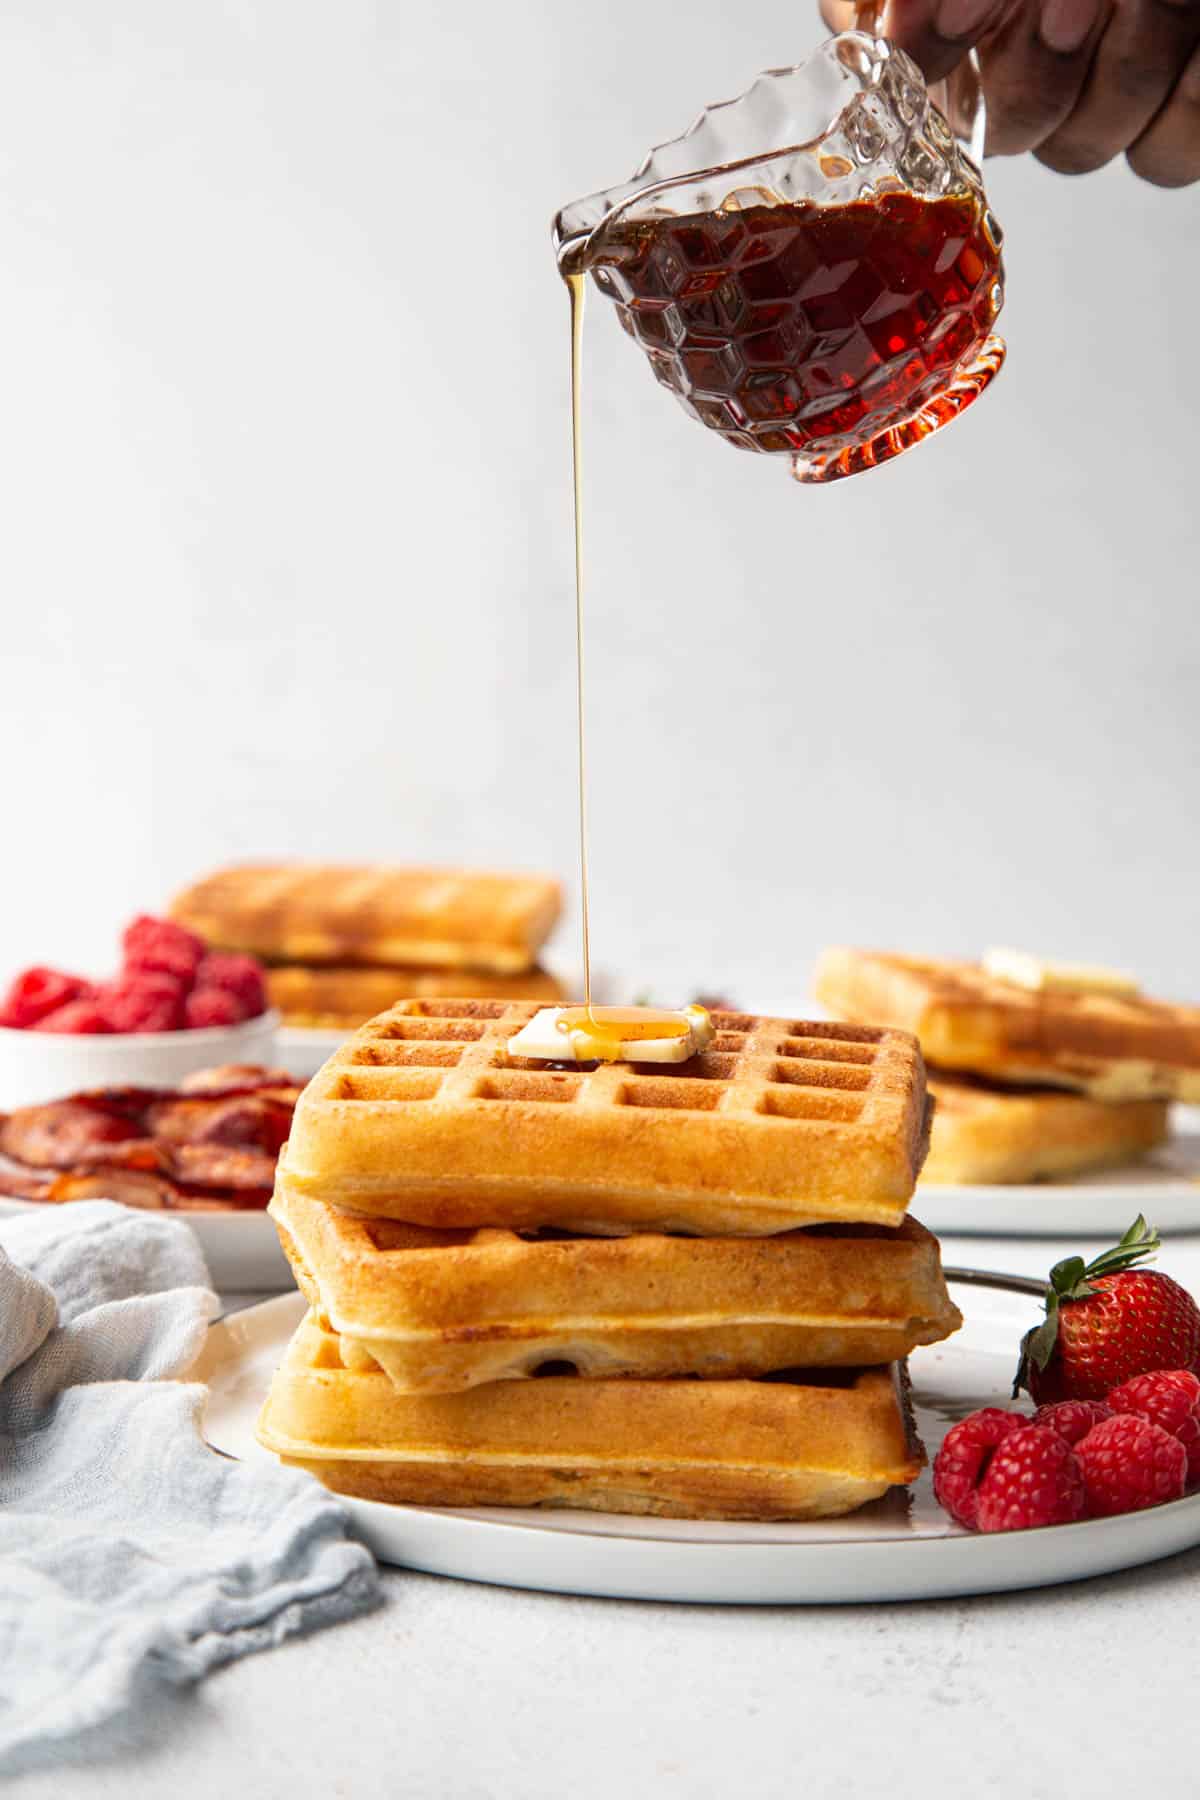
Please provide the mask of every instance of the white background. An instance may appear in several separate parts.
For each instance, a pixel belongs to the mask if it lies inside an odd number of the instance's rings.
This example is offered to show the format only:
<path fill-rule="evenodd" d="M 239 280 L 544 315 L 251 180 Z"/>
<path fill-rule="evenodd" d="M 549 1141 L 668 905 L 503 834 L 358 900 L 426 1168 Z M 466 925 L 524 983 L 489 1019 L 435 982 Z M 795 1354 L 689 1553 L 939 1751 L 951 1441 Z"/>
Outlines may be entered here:
<path fill-rule="evenodd" d="M 566 302 L 550 259 L 548 221 L 559 203 L 626 176 L 648 145 L 818 39 L 817 22 L 791 3 L 462 5 L 114 0 L 103 7 L 8 0 L 0 19 L 0 487 L 2 968 L 34 957 L 103 966 L 123 917 L 226 857 L 288 854 L 575 866 Z M 1010 366 L 963 423 L 889 470 L 816 493 L 700 431 L 658 388 L 597 297 L 588 355 L 595 955 L 665 998 L 720 983 L 745 1005 L 794 1004 L 819 945 L 841 939 L 964 953 L 996 940 L 1136 966 L 1151 984 L 1200 998 L 1196 948 L 1200 653 L 1196 447 L 1200 189 L 1170 195 L 1137 184 L 1123 167 L 1073 183 L 1026 162 L 988 165 L 989 192 L 1007 232 Z"/>

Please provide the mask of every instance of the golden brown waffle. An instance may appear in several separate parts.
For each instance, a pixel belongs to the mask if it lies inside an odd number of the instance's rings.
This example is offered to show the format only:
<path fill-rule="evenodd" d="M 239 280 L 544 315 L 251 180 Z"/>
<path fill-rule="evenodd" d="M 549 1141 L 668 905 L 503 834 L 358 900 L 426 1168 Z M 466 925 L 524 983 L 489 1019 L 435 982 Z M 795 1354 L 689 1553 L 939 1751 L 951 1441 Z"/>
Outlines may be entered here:
<path fill-rule="evenodd" d="M 1140 997 L 1029 991 L 987 976 L 979 965 L 841 948 L 825 951 L 818 967 L 814 989 L 823 1005 L 839 1017 L 915 1032 L 930 1066 L 976 1074 L 1003 1083 L 1056 1085 L 1108 1100 L 1161 1098 L 1200 1101 L 1200 1009 Z"/>
<path fill-rule="evenodd" d="M 711 1050 L 674 1066 L 611 1063 L 594 1068 L 552 1068 L 508 1055 L 506 1042 L 537 1010 L 536 1004 L 468 1000 L 402 1002 L 348 1039 L 309 1084 L 299 1104 L 281 1166 L 294 1191 L 356 1213 L 439 1227 L 506 1226 L 520 1231 L 550 1226 L 599 1235 L 654 1229 L 708 1236 L 769 1234 L 830 1220 L 899 1225 L 926 1150 L 928 1125 L 923 1064 L 914 1039 L 895 1032 L 719 1012 Z"/>
<path fill-rule="evenodd" d="M 525 1239 L 507 1230 L 437 1231 L 388 1220 L 357 1219 L 297 1194 L 281 1181 L 270 1209 L 298 1282 L 320 1318 L 339 1336 L 342 1358 L 351 1369 L 382 1367 L 398 1391 L 455 1392 L 482 1383 L 532 1376 L 551 1363 L 588 1376 L 756 1376 L 783 1368 L 877 1364 L 901 1360 L 915 1347 L 948 1337 L 962 1323 L 942 1278 L 937 1241 L 910 1218 L 895 1231 L 865 1226 L 825 1227 L 763 1239 L 699 1239 L 643 1234 L 603 1239 L 559 1235 Z"/>
<path fill-rule="evenodd" d="M 486 974 L 415 968 L 389 969 L 287 965 L 267 969 L 267 985 L 270 1004 L 279 1010 L 286 1025 L 303 1028 L 351 1030 L 400 999 L 449 997 L 461 992 L 465 979 L 479 998 L 537 999 L 544 1004 L 556 1004 L 566 997 L 561 983 L 550 972 L 536 968 L 521 974 Z"/>
<path fill-rule="evenodd" d="M 171 914 L 220 949 L 248 952 L 269 961 L 345 965 L 414 965 L 513 973 L 529 970 L 561 911 L 561 885 L 552 878 L 534 875 L 414 867 L 295 865 L 247 865 L 221 870 L 189 887 L 172 901 Z"/>
<path fill-rule="evenodd" d="M 1038 1089 L 995 1089 L 969 1079 L 940 1076 L 930 1077 L 930 1091 L 936 1101 L 930 1151 L 922 1176 L 923 1182 L 939 1184 L 1008 1183 L 1035 1181 L 1128 1162 L 1167 1139 L 1169 1108 L 1165 1101 L 1104 1102 L 1081 1095 Z"/>
<path fill-rule="evenodd" d="M 297 1331 L 269 1393 L 258 1427 L 259 1440 L 288 1463 L 309 1469 L 334 1490 L 374 1500 L 458 1507 L 481 1505 L 542 1506 L 694 1518 L 795 1519 L 839 1516 L 916 1477 L 924 1458 L 908 1409 L 902 1368 L 812 1372 L 758 1381 L 586 1380 L 571 1375 L 492 1384 L 449 1395 L 400 1395 L 380 1370 L 346 1370 L 335 1338 L 309 1316 Z"/>

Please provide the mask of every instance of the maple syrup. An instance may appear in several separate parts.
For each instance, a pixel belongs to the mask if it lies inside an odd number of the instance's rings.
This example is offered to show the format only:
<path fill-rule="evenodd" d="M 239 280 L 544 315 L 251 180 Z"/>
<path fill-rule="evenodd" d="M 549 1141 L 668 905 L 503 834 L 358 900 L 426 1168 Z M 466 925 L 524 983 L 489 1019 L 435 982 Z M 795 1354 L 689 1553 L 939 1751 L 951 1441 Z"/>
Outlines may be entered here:
<path fill-rule="evenodd" d="M 938 398 L 956 368 L 982 351 L 1003 300 L 1000 232 L 980 193 L 967 190 L 929 199 L 900 190 L 842 204 L 796 202 L 613 222 L 589 239 L 585 261 L 601 290 L 614 301 L 622 325 L 646 353 L 657 379 L 676 394 L 690 414 L 739 448 L 760 453 L 836 457 L 902 424 Z"/>
<path fill-rule="evenodd" d="M 584 1037 L 606 1059 L 636 1037 L 592 1006 L 584 702 L 584 592 L 582 506 L 582 339 L 587 275 L 615 303 L 622 326 L 646 353 L 657 379 L 676 394 L 691 415 L 741 449 L 789 456 L 799 481 L 830 480 L 879 464 L 935 430 L 981 392 L 1003 362 L 1004 346 L 989 333 L 1004 300 L 1000 233 L 977 183 L 969 179 L 953 191 L 928 197 L 894 186 L 846 203 L 782 199 L 762 188 L 736 191 L 715 211 L 627 217 L 618 206 L 596 226 L 559 238 L 559 268 L 569 290 L 576 605 L 579 808 L 585 1003 L 562 1026 L 577 1047 Z M 683 1035 L 680 1015 L 647 1009 L 637 1026 L 645 1039 Z M 859 25 L 877 31 L 884 0 L 866 0 L 858 7 Z"/>
<path fill-rule="evenodd" d="M 594 1007 L 592 1002 L 586 762 L 584 587 L 582 480 L 582 338 L 585 303 L 586 270 L 562 270 L 569 294 L 571 329 L 571 383 L 577 706 L 579 834 L 584 995 L 584 1007 L 563 1009 L 558 1028 L 567 1034 L 576 1060 L 618 1061 L 622 1044 L 636 1041 L 673 1040 L 689 1034 L 691 1023 L 685 1014 L 649 1007 L 622 1008 Z M 694 1014 L 704 1009 L 687 1009 Z"/>
<path fill-rule="evenodd" d="M 556 1027 L 568 1037 L 575 1060 L 615 1061 L 620 1059 L 623 1047 L 629 1043 L 674 1040 L 688 1036 L 699 1016 L 707 1017 L 700 1008 L 690 1008 L 683 1012 L 671 1012 L 649 1007 L 593 1007 L 589 1005 L 562 1008 Z"/>

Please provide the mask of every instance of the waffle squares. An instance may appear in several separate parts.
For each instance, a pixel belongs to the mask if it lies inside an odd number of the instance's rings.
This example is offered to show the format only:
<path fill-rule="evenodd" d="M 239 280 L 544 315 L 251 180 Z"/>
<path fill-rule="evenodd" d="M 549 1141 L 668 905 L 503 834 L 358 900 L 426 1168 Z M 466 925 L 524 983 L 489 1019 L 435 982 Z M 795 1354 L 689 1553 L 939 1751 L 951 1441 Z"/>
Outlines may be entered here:
<path fill-rule="evenodd" d="M 561 912 L 561 885 L 551 877 L 475 870 L 289 863 L 229 867 L 202 879 L 175 896 L 170 912 L 218 949 L 248 952 L 267 962 L 269 998 L 290 1027 L 350 1030 L 401 998 L 452 996 L 467 988 L 482 998 L 558 1000 L 562 995 L 558 981 L 535 963 Z"/>
<path fill-rule="evenodd" d="M 441 1228 L 505 1225 L 521 1231 L 552 1227 L 602 1235 L 649 1229 L 711 1235 L 764 1235 L 831 1220 L 899 1225 L 927 1146 L 928 1114 L 923 1065 L 914 1040 L 899 1032 L 721 1012 L 711 1014 L 717 1032 L 709 1051 L 673 1067 L 615 1063 L 588 1069 L 548 1067 L 509 1055 L 507 1042 L 537 1010 L 533 1004 L 472 1001 L 402 1002 L 349 1039 L 313 1079 L 298 1110 L 282 1167 L 296 1192 L 349 1210 Z"/>
<path fill-rule="evenodd" d="M 1030 988 L 977 965 L 849 949 L 831 949 L 821 957 L 815 980 L 816 995 L 830 1011 L 850 1021 L 910 1030 L 920 1037 L 936 1105 L 930 1153 L 923 1179 L 933 1184 L 1014 1183 L 1060 1178 L 1129 1161 L 1162 1143 L 1168 1135 L 1168 1100 L 1200 1097 L 1200 1010 L 1148 999 L 1133 992 L 1073 991 L 1050 984 Z"/>
<path fill-rule="evenodd" d="M 536 1506 L 703 1519 L 807 1519 L 842 1515 L 915 1478 L 925 1460 L 913 1427 L 903 1369 L 813 1370 L 762 1381 L 592 1380 L 557 1375 L 536 1381 L 499 1382 L 444 1396 L 399 1394 L 380 1370 L 347 1370 L 336 1338 L 309 1315 L 292 1341 L 260 1419 L 259 1439 L 287 1463 L 308 1469 L 335 1490 L 373 1500 L 435 1506 Z"/>
<path fill-rule="evenodd" d="M 1050 991 L 1034 992 L 986 973 L 981 965 L 847 949 L 826 950 L 817 968 L 816 997 L 837 1017 L 896 1028 L 916 1034 L 931 1066 L 1007 1083 L 1057 1086 L 1107 1100 L 1158 1098 L 1200 1102 L 1200 1009 L 1134 995 Z"/>
<path fill-rule="evenodd" d="M 901 1361 L 915 1346 L 940 1340 L 960 1322 L 942 1281 L 937 1241 L 913 1219 L 892 1230 L 866 1226 L 823 1227 L 769 1238 L 692 1238 L 646 1233 L 604 1239 L 557 1232 L 524 1238 L 510 1229 L 434 1230 L 389 1220 L 355 1218 L 297 1194 L 280 1181 L 270 1209 L 297 1280 L 321 1322 L 336 1336 L 345 1367 L 382 1368 L 397 1389 L 409 1393 L 445 1392 L 542 1375 L 547 1368 L 589 1376 L 733 1378 L 804 1366 L 843 1367 Z"/>
<path fill-rule="evenodd" d="M 259 1425 L 263 1443 L 346 1493 L 418 1504 L 560 1506 L 701 1518 L 810 1518 L 848 1511 L 914 1476 L 922 1461 L 907 1402 L 904 1358 L 915 1346 L 943 1339 L 962 1321 L 945 1288 L 936 1241 L 904 1213 L 926 1145 L 927 1107 L 920 1053 L 902 1034 L 718 1012 L 713 1048 L 676 1066 L 551 1067 L 510 1056 L 506 1045 L 536 1007 L 479 1000 L 403 1002 L 366 1026 L 329 1061 L 302 1097 L 270 1210 L 311 1310 L 275 1380 Z"/>

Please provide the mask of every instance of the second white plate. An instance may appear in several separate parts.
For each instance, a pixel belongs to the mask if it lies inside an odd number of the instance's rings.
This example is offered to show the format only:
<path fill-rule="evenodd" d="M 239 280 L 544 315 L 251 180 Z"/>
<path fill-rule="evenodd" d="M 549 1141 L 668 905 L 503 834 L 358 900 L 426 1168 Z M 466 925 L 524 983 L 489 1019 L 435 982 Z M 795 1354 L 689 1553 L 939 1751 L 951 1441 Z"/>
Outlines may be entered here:
<path fill-rule="evenodd" d="M 1110 1235 L 1119 1237 L 1140 1211 L 1163 1234 L 1200 1231 L 1200 1108 L 1176 1109 L 1176 1135 L 1165 1145 L 1142 1160 L 1127 1167 L 1081 1175 L 1068 1180 L 1019 1185 L 920 1185 L 909 1210 L 937 1234 L 953 1234 L 1104 1238 Z"/>
<path fill-rule="evenodd" d="M 433 1510 L 346 1499 L 356 1531 L 383 1561 L 434 1573 L 516 1587 L 623 1598 L 760 1604 L 889 1601 L 992 1592 L 1076 1580 L 1146 1563 L 1200 1543 L 1200 1495 L 1130 1516 L 1033 1531 L 985 1536 L 961 1532 L 937 1506 L 927 1470 L 912 1490 L 899 1490 L 845 1519 L 791 1524 L 699 1522 L 531 1509 Z M 968 1322 L 956 1337 L 911 1358 L 919 1427 L 932 1457 L 949 1423 L 980 1405 L 1006 1403 L 1018 1338 L 1036 1314 L 1033 1299 L 972 1288 L 959 1290 Z M 194 1375 L 211 1386 L 205 1429 L 213 1448 L 236 1458 L 270 1459 L 254 1438 L 255 1422 L 272 1375 L 306 1304 L 292 1293 L 234 1315 L 214 1327 Z"/>

